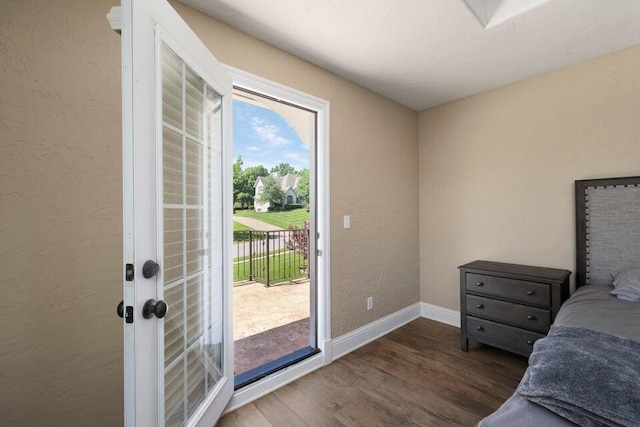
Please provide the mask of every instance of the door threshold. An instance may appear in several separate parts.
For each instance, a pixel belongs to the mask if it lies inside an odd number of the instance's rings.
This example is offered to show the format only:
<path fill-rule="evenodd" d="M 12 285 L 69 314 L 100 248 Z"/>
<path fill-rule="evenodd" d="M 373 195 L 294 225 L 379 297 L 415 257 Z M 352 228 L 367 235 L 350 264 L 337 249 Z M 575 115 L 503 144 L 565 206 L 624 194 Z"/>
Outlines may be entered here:
<path fill-rule="evenodd" d="M 312 347 L 306 347 L 275 360 L 241 374 L 234 376 L 234 392 L 248 385 L 258 381 L 267 376 L 291 366 L 316 354 L 320 353 L 320 349 Z"/>

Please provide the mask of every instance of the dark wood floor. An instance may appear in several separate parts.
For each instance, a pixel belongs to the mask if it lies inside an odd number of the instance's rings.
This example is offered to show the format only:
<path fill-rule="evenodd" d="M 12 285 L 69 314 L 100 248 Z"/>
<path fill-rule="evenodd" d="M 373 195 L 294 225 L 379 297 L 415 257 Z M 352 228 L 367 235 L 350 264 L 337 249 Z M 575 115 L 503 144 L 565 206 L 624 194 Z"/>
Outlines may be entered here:
<path fill-rule="evenodd" d="M 526 368 L 527 358 L 482 345 L 471 346 L 468 354 L 459 350 L 459 329 L 426 319 L 418 319 L 399 329 L 268 395 L 227 415 L 220 420 L 219 426 L 402 426 L 473 425 L 480 419 L 497 409 L 514 391 Z"/>

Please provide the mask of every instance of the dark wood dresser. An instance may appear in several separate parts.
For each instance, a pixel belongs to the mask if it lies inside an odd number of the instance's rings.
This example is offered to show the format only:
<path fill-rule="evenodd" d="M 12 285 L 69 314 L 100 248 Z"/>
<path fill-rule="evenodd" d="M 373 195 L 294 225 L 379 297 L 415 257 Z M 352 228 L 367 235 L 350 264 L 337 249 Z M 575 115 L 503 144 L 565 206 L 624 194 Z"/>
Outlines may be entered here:
<path fill-rule="evenodd" d="M 525 356 L 530 355 L 534 342 L 546 335 L 561 305 L 569 296 L 569 277 L 571 272 L 566 270 L 484 261 L 475 261 L 459 267 L 460 273 L 461 319 L 461 350 L 468 351 L 469 340 L 480 342 Z"/>

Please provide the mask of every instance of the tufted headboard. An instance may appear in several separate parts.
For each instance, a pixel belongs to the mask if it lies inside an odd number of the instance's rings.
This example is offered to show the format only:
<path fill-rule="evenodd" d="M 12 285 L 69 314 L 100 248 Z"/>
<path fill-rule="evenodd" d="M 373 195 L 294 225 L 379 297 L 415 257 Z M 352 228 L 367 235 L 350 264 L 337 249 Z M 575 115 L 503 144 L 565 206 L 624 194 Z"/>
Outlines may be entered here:
<path fill-rule="evenodd" d="M 611 274 L 623 269 L 640 266 L 640 177 L 626 177 L 575 181 L 576 207 L 577 257 L 576 288 L 585 285 L 594 284 L 598 285 L 611 283 Z"/>

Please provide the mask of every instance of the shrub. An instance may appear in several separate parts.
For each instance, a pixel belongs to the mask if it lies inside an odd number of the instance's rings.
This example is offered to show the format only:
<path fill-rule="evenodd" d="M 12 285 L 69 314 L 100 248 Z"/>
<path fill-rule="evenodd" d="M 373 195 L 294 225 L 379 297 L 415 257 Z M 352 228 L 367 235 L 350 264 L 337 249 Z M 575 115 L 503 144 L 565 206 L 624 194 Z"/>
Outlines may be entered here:
<path fill-rule="evenodd" d="M 301 229 L 293 225 L 289 226 L 288 230 L 291 230 L 290 237 L 286 243 L 286 247 L 294 252 L 302 255 L 305 260 L 308 259 L 309 251 L 309 229 L 310 225 L 309 221 L 305 221 L 303 228 Z"/>

